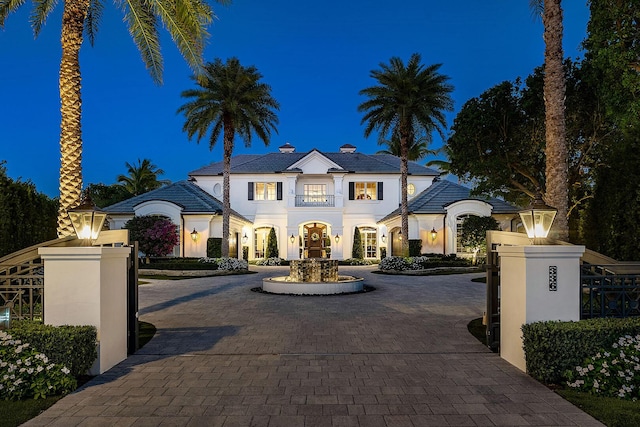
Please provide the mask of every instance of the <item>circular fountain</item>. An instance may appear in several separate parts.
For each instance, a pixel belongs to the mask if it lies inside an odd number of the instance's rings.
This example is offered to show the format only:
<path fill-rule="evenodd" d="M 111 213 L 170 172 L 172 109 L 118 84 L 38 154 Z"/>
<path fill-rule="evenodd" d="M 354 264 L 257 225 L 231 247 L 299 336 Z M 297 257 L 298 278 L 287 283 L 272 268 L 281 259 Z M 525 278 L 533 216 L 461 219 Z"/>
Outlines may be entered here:
<path fill-rule="evenodd" d="M 262 291 L 270 293 L 302 295 L 327 295 L 360 292 L 364 290 L 363 278 L 348 276 L 338 276 L 338 261 L 329 259 L 317 258 L 309 258 L 311 259 L 293 260 L 290 261 L 290 275 L 268 278 L 263 279 Z"/>

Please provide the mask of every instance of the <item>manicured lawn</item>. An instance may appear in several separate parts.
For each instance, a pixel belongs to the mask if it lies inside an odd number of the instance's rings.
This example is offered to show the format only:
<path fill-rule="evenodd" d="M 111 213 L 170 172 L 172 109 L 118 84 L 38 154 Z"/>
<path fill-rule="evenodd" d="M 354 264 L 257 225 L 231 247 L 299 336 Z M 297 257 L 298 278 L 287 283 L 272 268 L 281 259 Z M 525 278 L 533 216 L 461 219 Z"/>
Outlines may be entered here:
<path fill-rule="evenodd" d="M 564 389 L 555 391 L 568 401 L 594 417 L 609 427 L 635 427 L 640 426 L 640 402 L 634 402 L 615 398 L 595 396 L 587 393 Z"/>
<path fill-rule="evenodd" d="M 40 399 L 36 400 L 32 399 L 16 401 L 10 401 L 0 400 L 0 427 L 16 427 L 37 416 L 50 407 L 64 396 L 51 396 L 44 399 Z M 156 330 L 155 326 L 149 323 L 140 321 L 139 324 L 139 347 L 141 348 L 151 340 L 155 334 Z M 79 385 L 86 382 L 86 377 L 78 381 Z"/>
<path fill-rule="evenodd" d="M 555 392 L 565 399 L 600 421 L 609 427 L 635 427 L 640 426 L 640 401 L 635 402 L 614 398 L 596 396 L 587 393 L 569 389 L 555 389 Z M 468 323 L 468 331 L 481 342 L 486 345 L 486 340 L 485 327 L 482 323 L 482 318 L 477 318 Z"/>

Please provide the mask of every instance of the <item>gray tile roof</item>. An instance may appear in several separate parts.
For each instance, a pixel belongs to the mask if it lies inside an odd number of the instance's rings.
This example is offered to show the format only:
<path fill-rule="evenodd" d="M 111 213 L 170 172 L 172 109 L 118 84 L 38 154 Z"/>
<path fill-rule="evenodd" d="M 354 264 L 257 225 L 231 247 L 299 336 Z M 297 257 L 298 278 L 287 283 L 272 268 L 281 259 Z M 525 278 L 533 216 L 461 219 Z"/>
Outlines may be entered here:
<path fill-rule="evenodd" d="M 136 206 L 142 203 L 152 201 L 164 201 L 173 203 L 183 208 L 181 213 L 211 213 L 222 214 L 222 203 L 217 199 L 193 183 L 186 181 L 180 181 L 159 188 L 123 201 L 107 207 L 102 210 L 110 214 L 133 214 Z M 232 215 L 248 222 L 248 220 L 236 212 L 232 210 Z"/>
<path fill-rule="evenodd" d="M 238 155 L 231 158 L 231 173 L 240 174 L 271 173 L 277 173 L 285 171 L 292 165 L 315 150 L 339 166 L 344 170 L 356 173 L 379 173 L 386 174 L 399 173 L 400 165 L 400 158 L 387 154 L 342 153 L 338 152 L 324 152 L 314 149 L 308 152 L 279 153 L 270 153 L 262 155 Z M 222 175 L 223 162 L 219 161 L 190 172 L 189 176 L 214 175 Z M 409 175 L 438 176 L 439 172 L 414 162 L 409 162 Z M 300 169 L 293 169 L 294 172 Z"/>
<path fill-rule="evenodd" d="M 516 214 L 520 209 L 502 200 L 496 198 L 470 195 L 471 189 L 449 181 L 444 180 L 434 182 L 432 185 L 423 191 L 408 202 L 408 208 L 409 212 L 417 214 L 442 214 L 446 213 L 446 207 L 456 202 L 464 200 L 476 200 L 483 201 L 493 206 L 492 213 L 497 214 Z M 398 208 L 383 218 L 380 222 L 382 222 L 400 215 L 400 209 Z"/>

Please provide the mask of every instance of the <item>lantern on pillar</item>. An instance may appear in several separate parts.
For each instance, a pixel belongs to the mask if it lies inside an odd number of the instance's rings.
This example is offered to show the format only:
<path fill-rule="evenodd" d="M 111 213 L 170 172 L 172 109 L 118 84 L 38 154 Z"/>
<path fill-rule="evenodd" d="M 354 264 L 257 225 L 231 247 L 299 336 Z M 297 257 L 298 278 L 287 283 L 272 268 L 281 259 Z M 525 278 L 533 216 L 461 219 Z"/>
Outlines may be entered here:
<path fill-rule="evenodd" d="M 548 235 L 558 210 L 545 204 L 539 191 L 530 205 L 519 213 L 521 219 L 524 227 L 529 238 L 536 240 L 537 239 L 545 239 Z"/>
<path fill-rule="evenodd" d="M 68 214 L 78 239 L 82 239 L 89 242 L 95 241 L 98 237 L 102 229 L 107 214 L 97 209 L 93 203 L 89 195 L 86 192 L 79 206 L 68 210 Z"/>

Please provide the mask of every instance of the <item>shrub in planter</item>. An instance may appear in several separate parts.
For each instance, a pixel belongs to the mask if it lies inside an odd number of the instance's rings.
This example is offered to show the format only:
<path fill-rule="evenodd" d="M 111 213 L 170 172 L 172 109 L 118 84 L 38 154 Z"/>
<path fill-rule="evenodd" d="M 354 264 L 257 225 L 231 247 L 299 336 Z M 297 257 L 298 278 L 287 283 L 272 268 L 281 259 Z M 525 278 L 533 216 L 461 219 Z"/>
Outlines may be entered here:
<path fill-rule="evenodd" d="M 0 331 L 0 399 L 9 400 L 17 400 L 29 397 L 42 398 L 52 395 L 69 393 L 75 389 L 77 384 L 69 369 L 63 365 L 50 360 L 47 355 L 38 351 L 28 343 L 15 338 L 10 334 L 4 331 Z"/>
<path fill-rule="evenodd" d="M 97 332 L 94 326 L 54 326 L 28 321 L 17 321 L 12 323 L 10 332 L 13 337 L 29 344 L 35 349 L 47 355 L 51 362 L 66 366 L 73 376 L 85 375 L 97 357 Z"/>
<path fill-rule="evenodd" d="M 577 366 L 581 366 L 586 358 L 595 355 L 601 348 L 609 348 L 621 337 L 628 335 L 634 336 L 640 334 L 640 318 L 629 318 L 623 319 L 603 318 L 584 320 L 577 322 L 562 322 L 556 321 L 538 322 L 522 325 L 523 345 L 525 353 L 527 372 L 537 380 L 547 384 L 559 384 L 566 380 L 565 374 Z"/>

